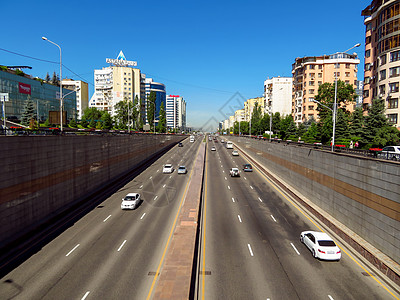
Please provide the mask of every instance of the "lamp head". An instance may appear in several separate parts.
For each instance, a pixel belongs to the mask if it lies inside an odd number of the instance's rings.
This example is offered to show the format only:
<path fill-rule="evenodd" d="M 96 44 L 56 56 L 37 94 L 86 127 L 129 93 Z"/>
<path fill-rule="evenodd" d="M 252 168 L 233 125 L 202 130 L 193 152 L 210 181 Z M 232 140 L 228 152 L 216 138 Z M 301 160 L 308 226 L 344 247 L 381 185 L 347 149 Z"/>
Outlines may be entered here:
<path fill-rule="evenodd" d="M 362 44 L 358 43 L 354 46 L 357 47 L 362 46 L 360 45 Z"/>
<path fill-rule="evenodd" d="M 47 40 L 47 38 L 43 36 L 42 38 L 43 40 Z"/>

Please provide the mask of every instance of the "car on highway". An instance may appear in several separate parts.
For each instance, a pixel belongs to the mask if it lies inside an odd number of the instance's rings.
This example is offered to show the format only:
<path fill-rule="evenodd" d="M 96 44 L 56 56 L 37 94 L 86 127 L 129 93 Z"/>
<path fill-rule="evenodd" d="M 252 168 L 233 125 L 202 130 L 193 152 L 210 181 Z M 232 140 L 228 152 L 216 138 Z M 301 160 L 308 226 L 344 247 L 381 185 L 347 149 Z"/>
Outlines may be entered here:
<path fill-rule="evenodd" d="M 251 164 L 247 164 L 243 165 L 243 171 L 246 172 L 252 172 L 253 170 L 253 169 Z"/>
<path fill-rule="evenodd" d="M 233 150 L 232 155 L 235 156 L 239 156 L 239 154 L 237 150 Z"/>
<path fill-rule="evenodd" d="M 224 143 L 225 142 L 224 139 L 221 139 L 221 143 Z"/>
<path fill-rule="evenodd" d="M 300 235 L 300 241 L 306 245 L 308 249 L 312 252 L 313 257 L 323 260 L 340 260 L 341 256 L 341 250 L 329 236 L 329 235 L 323 232 L 311 231 L 303 231 Z"/>
<path fill-rule="evenodd" d="M 134 209 L 139 205 L 140 201 L 140 194 L 136 193 L 129 193 L 122 199 L 121 208 L 122 209 Z"/>
<path fill-rule="evenodd" d="M 187 172 L 187 170 L 185 166 L 179 166 L 178 169 L 178 174 L 186 174 Z"/>
<path fill-rule="evenodd" d="M 235 167 L 236 168 L 231 168 L 229 172 L 231 177 L 240 177 L 240 173 L 239 169 Z"/>
<path fill-rule="evenodd" d="M 216 149 L 213 145 L 213 147 L 211 147 L 211 151 L 216 151 Z"/>
<path fill-rule="evenodd" d="M 179 141 L 178 147 L 183 147 L 183 144 L 180 142 Z"/>
<path fill-rule="evenodd" d="M 171 165 L 173 164 L 165 164 L 163 167 L 163 173 L 165 174 L 169 174 L 173 172 L 174 170 L 173 166 Z"/>

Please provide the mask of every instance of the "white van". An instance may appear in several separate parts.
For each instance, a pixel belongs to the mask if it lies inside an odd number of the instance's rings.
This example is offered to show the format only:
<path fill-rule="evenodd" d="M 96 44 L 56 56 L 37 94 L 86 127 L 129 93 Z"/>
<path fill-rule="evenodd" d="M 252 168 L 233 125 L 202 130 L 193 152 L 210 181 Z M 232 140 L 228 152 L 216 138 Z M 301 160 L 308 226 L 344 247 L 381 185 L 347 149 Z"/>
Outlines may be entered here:
<path fill-rule="evenodd" d="M 233 143 L 231 141 L 227 141 L 226 144 L 226 148 L 229 149 L 233 149 Z"/>
<path fill-rule="evenodd" d="M 193 135 L 191 135 L 190 138 L 190 142 L 194 142 L 195 140 Z"/>

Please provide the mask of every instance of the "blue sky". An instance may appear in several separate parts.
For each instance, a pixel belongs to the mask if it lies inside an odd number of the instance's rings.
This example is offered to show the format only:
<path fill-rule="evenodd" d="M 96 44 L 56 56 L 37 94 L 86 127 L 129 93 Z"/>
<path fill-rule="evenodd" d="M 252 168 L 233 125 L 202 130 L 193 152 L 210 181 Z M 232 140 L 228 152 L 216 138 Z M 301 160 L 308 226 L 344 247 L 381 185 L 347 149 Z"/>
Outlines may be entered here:
<path fill-rule="evenodd" d="M 234 0 L 226 1 L 132 1 L 122 2 L 73 0 L 65 2 L 49 1 L 0 1 L 2 29 L 0 33 L 0 65 L 27 65 L 33 68 L 26 73 L 44 78 L 48 72 L 51 76 L 55 70 L 59 74 L 59 65 L 41 60 L 59 62 L 59 49 L 40 38 L 44 36 L 61 46 L 63 63 L 70 71 L 63 67 L 63 78 L 83 79 L 89 83 L 91 97 L 93 90 L 94 69 L 100 69 L 107 66 L 105 58 L 116 58 L 121 49 L 128 60 L 138 61 L 138 68 L 149 77 L 166 85 L 167 94 L 182 95 L 187 103 L 187 122 L 189 126 L 207 128 L 216 126 L 216 121 L 223 121 L 232 109 L 238 109 L 243 99 L 262 96 L 264 80 L 270 77 L 291 76 L 291 67 L 296 57 L 320 55 L 344 51 L 360 42 L 362 47 L 354 49 L 361 59 L 358 78 L 363 80 L 364 34 L 365 29 L 361 12 L 371 1 L 348 0 L 326 1 L 238 1 Z M 37 60 L 13 54 L 7 51 L 41 59 Z"/>

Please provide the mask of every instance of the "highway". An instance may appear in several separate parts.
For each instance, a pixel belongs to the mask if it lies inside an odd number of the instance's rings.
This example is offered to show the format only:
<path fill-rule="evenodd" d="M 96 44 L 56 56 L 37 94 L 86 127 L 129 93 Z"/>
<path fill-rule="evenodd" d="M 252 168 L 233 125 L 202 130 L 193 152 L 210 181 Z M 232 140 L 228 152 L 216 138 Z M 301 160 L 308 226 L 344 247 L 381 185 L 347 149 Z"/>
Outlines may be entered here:
<path fill-rule="evenodd" d="M 0 299 L 146 299 L 167 242 L 175 216 L 179 213 L 180 205 L 190 174 L 191 165 L 202 139 L 198 139 L 193 144 L 186 139 L 183 147 L 175 146 L 138 176 L 78 221 L 24 262 L 1 279 Z M 121 210 L 120 205 L 122 198 L 129 192 L 140 192 L 143 201 L 139 207 L 134 210 Z M 162 164 L 172 163 L 175 169 L 172 174 L 162 174 Z M 176 170 L 178 165 L 186 165 L 189 172 L 185 175 L 178 175 Z"/>
<path fill-rule="evenodd" d="M 228 171 L 232 167 L 239 167 L 248 162 L 240 152 L 239 156 L 232 156 L 232 149 L 227 149 L 219 137 L 217 141 L 207 141 L 202 210 L 202 227 L 199 245 L 199 274 L 196 286 L 196 299 L 398 299 L 397 295 L 378 276 L 368 276 L 376 272 L 365 264 L 331 234 L 342 250 L 342 259 L 337 262 L 320 261 L 313 258 L 311 253 L 299 240 L 300 232 L 306 230 L 328 231 L 300 208 L 286 195 L 277 188 L 257 169 L 252 172 L 242 172 L 240 177 L 231 178 Z M 0 299 L 146 299 L 155 296 L 150 293 L 157 269 L 161 264 L 173 227 L 175 217 L 179 214 L 180 208 L 190 176 L 192 165 L 202 139 L 198 137 L 193 144 L 186 140 L 183 147 L 175 146 L 134 179 L 87 214 L 1 279 Z M 131 211 L 122 211 L 120 207 L 121 199 L 129 192 L 140 192 L 143 201 L 139 207 Z M 176 170 L 172 174 L 162 174 L 162 164 L 172 163 Z M 178 175 L 176 169 L 180 164 L 188 167 L 188 175 Z M 216 146 L 216 151 L 211 151 L 212 146 Z"/>
<path fill-rule="evenodd" d="M 306 230 L 327 231 L 294 205 L 292 201 L 269 183 L 268 179 L 257 170 L 250 172 L 241 172 L 241 177 L 229 177 L 229 170 L 232 166 L 241 168 L 247 161 L 241 156 L 232 156 L 232 149 L 227 149 L 220 141 L 209 141 L 206 157 L 204 197 L 202 252 L 198 290 L 198 299 L 378 299 L 397 299 L 372 277 L 364 275 L 366 270 L 374 275 L 372 270 L 356 259 L 340 242 L 338 243 L 342 250 L 342 259 L 338 262 L 320 261 L 313 258 L 311 253 L 299 240 L 300 232 Z M 212 146 L 216 146 L 216 151 L 211 151 Z"/>

